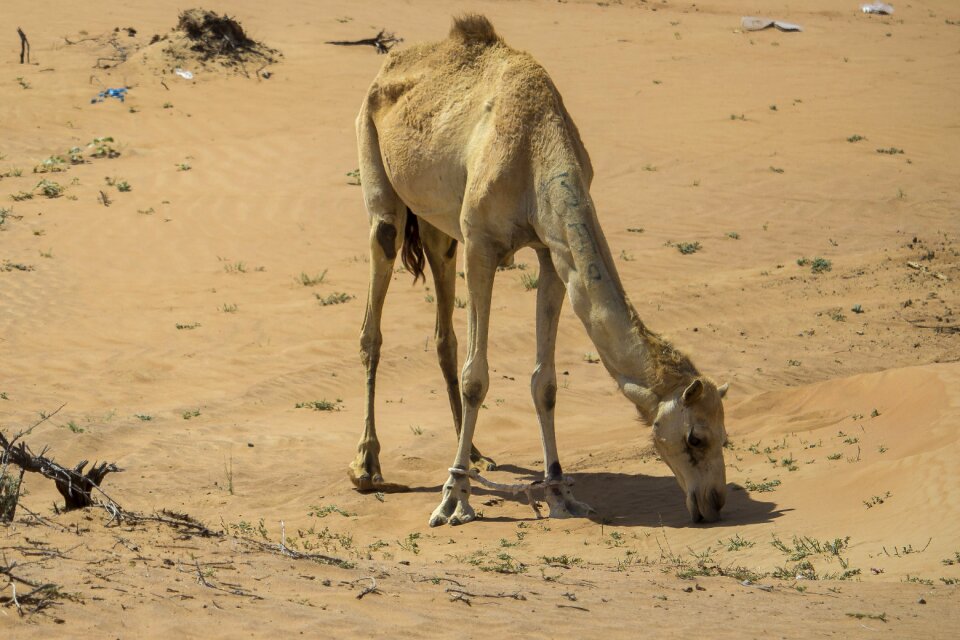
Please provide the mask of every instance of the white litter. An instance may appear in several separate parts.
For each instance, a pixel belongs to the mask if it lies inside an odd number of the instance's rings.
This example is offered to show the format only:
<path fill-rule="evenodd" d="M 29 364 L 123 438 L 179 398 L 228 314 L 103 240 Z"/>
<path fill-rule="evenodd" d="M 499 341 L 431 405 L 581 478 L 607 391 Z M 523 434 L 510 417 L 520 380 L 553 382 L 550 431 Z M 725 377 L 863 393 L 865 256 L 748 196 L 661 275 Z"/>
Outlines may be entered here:
<path fill-rule="evenodd" d="M 894 9 L 892 5 L 879 2 L 870 3 L 861 5 L 861 12 L 868 14 L 892 15 L 894 13 Z"/>
<path fill-rule="evenodd" d="M 792 32 L 803 32 L 802 26 L 795 24 L 767 18 L 753 17 L 746 16 L 741 18 L 741 26 L 744 31 L 757 31 L 769 28 L 774 27 L 781 31 Z"/>
<path fill-rule="evenodd" d="M 176 74 L 187 80 L 191 80 L 194 76 L 192 72 L 178 68 L 177 67 L 174 71 Z"/>

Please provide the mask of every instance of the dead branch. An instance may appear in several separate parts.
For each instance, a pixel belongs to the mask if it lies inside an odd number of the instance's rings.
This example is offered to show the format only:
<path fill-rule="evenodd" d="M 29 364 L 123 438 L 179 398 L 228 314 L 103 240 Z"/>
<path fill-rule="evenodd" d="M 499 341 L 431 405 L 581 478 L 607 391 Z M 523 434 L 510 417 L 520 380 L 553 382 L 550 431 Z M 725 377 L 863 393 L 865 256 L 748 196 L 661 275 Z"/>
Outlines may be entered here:
<path fill-rule="evenodd" d="M 246 591 L 237 585 L 223 583 L 231 588 L 225 588 L 217 585 L 207 580 L 202 570 L 198 561 L 195 561 L 195 565 L 198 583 L 205 587 L 232 595 L 247 597 L 262 601 L 262 597 L 254 593 Z"/>
<path fill-rule="evenodd" d="M 377 50 L 378 54 L 385 54 L 389 52 L 391 48 L 403 40 L 398 38 L 392 33 L 381 30 L 376 37 L 352 41 L 327 41 L 326 44 L 342 46 L 350 46 L 367 45 L 372 46 Z"/>
<path fill-rule="evenodd" d="M 113 463 L 96 463 L 84 473 L 88 460 L 82 460 L 71 471 L 46 457 L 46 446 L 38 455 L 33 453 L 29 446 L 24 442 L 16 442 L 24 433 L 17 434 L 11 442 L 0 432 L 0 446 L 3 450 L 2 460 L 11 462 L 26 471 L 40 474 L 54 481 L 57 488 L 65 500 L 67 511 L 92 506 L 94 502 L 91 494 L 94 490 L 106 496 L 113 508 L 108 510 L 115 514 L 119 508 L 99 487 L 106 474 L 123 471 Z"/>
<path fill-rule="evenodd" d="M 28 40 L 25 34 L 19 26 L 17 32 L 19 36 L 21 41 L 20 64 L 24 64 L 25 55 L 26 57 L 26 63 L 30 64 L 30 45 Z"/>
<path fill-rule="evenodd" d="M 915 321 L 911 320 L 909 321 L 915 328 L 922 329 L 928 329 L 933 330 L 937 333 L 946 333 L 950 334 L 955 333 L 960 333 L 960 325 L 932 324 L 921 324 L 922 321 Z"/>
<path fill-rule="evenodd" d="M 520 601 L 524 601 L 528 599 L 520 592 L 491 594 L 473 593 L 457 588 L 446 588 L 446 593 L 454 594 L 451 600 L 459 600 L 466 596 L 472 597 L 495 598 L 503 598 L 512 599 Z M 459 596 L 455 594 L 460 594 Z"/>

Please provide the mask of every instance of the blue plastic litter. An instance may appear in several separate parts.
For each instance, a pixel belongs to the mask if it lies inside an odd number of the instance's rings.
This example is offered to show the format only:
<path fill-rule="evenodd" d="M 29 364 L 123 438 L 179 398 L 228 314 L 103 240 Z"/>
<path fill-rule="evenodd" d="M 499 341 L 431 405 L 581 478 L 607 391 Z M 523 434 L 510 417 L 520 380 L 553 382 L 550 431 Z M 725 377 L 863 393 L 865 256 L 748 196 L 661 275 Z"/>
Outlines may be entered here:
<path fill-rule="evenodd" d="M 123 103 L 127 92 L 127 88 L 110 88 L 112 89 L 107 89 L 99 93 L 96 97 L 91 100 L 91 103 L 99 103 L 110 97 L 117 98 Z"/>

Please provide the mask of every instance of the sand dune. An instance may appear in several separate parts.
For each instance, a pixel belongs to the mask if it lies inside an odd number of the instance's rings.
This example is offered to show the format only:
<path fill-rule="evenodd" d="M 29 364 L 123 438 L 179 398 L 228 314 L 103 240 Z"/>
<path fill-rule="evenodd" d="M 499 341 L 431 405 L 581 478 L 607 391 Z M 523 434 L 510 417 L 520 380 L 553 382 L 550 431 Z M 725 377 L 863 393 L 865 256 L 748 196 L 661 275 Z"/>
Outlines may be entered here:
<path fill-rule="evenodd" d="M 0 579 L 0 630 L 16 638 L 106 632 L 118 636 L 355 635 L 389 628 L 397 636 L 510 633 L 524 637 L 635 636 L 637 622 L 667 638 L 709 630 L 715 637 L 797 637 L 822 634 L 952 637 L 960 573 L 960 369 L 956 328 L 958 131 L 957 10 L 950 1 L 897 4 L 894 17 L 864 16 L 853 3 L 635 2 L 317 3 L 231 3 L 228 9 L 253 37 L 283 52 L 267 79 L 185 59 L 195 79 L 176 77 L 150 40 L 174 28 L 181 5 L 118 5 L 100 0 L 81 4 L 9 2 L 0 19 L 0 164 L 0 428 L 9 435 L 64 405 L 27 438 L 65 464 L 87 459 L 116 461 L 126 471 L 108 476 L 103 487 L 125 508 L 145 514 L 167 508 L 199 518 L 223 537 L 187 536 L 159 523 L 111 525 L 102 510 L 53 514 L 53 484 L 29 474 L 21 504 L 50 522 L 19 513 L 16 523 L 0 526 L 1 564 L 32 583 L 60 585 L 55 606 L 21 619 Z M 368 277 L 366 214 L 348 173 L 357 167 L 353 122 L 364 91 L 384 60 L 368 47 L 333 47 L 324 41 L 370 37 L 384 27 L 410 43 L 444 37 L 452 13 L 483 11 L 510 44 L 533 53 L 553 76 L 584 138 L 597 172 L 592 194 L 625 287 L 645 322 L 671 338 L 707 375 L 732 384 L 727 403 L 729 499 L 720 523 L 692 527 L 676 480 L 650 447 L 649 434 L 592 355 L 596 351 L 570 309 L 564 309 L 557 356 L 561 379 L 557 417 L 561 456 L 579 497 L 599 511 L 596 519 L 538 520 L 523 502 L 478 487 L 473 498 L 484 519 L 460 528 L 427 528 L 456 445 L 433 342 L 432 291 L 398 271 L 387 300 L 377 406 L 384 474 L 413 491 L 375 496 L 355 493 L 345 474 L 362 427 L 363 371 L 356 352 Z M 497 278 L 490 343 L 491 385 L 475 442 L 501 465 L 490 477 L 503 483 L 530 480 L 542 474 L 542 453 L 527 381 L 534 362 L 534 297 L 513 270 Z M 759 12 L 803 25 L 804 33 L 739 32 L 739 19 Z M 290 547 L 349 560 L 345 568 L 277 554 L 282 530 Z M 41 175 L 34 166 L 79 146 L 89 162 Z M 88 142 L 111 136 L 119 158 L 91 158 Z M 30 36 L 33 64 L 20 66 L 16 25 Z M 127 100 L 89 103 L 99 90 L 129 86 Z M 35 186 L 44 178 L 65 187 L 61 197 L 45 198 Z M 337 411 L 311 411 L 296 404 L 325 400 Z M 530 250 L 516 256 L 528 273 L 536 270 Z M 122 48 L 128 60 L 95 67 Z M 678 252 L 679 242 L 701 243 L 693 255 Z M 813 273 L 814 259 L 829 260 L 830 270 Z M 454 323 L 465 335 L 465 311 L 457 309 Z M 378 591 L 357 599 L 374 576 Z"/>

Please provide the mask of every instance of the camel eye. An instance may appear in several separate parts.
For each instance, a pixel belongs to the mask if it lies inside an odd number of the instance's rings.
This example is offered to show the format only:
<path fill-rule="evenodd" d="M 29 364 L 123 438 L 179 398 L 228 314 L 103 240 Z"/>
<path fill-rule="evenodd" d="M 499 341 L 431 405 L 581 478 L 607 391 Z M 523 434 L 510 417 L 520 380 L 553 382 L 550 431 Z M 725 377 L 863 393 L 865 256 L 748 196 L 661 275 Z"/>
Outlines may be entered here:
<path fill-rule="evenodd" d="M 703 441 L 692 433 L 687 438 L 688 445 L 692 447 L 698 447 L 702 445 Z"/>

